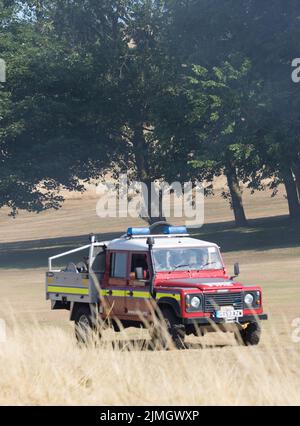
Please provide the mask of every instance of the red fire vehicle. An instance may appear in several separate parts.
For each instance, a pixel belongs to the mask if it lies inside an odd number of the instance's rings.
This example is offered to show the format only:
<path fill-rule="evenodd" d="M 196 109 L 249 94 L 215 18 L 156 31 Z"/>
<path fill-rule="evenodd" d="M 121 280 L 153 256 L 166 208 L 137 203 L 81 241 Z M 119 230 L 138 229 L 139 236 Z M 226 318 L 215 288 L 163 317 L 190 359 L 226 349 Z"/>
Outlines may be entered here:
<path fill-rule="evenodd" d="M 200 335 L 217 330 L 234 332 L 239 343 L 246 345 L 255 345 L 259 343 L 261 332 L 260 321 L 268 319 L 263 310 L 262 289 L 256 285 L 246 286 L 235 280 L 239 273 L 239 265 L 235 264 L 233 277 L 228 276 L 219 248 L 216 244 L 193 238 L 188 234 L 186 228 L 173 226 L 160 221 L 149 228 L 129 228 L 126 234 L 111 241 L 97 242 L 96 237 L 91 236 L 89 245 L 49 258 L 49 270 L 46 275 L 46 295 L 51 301 L 52 309 L 70 309 L 70 319 L 75 322 L 76 336 L 82 340 L 82 331 L 95 328 L 97 317 L 105 324 L 111 323 L 117 331 L 122 327 L 142 326 L 150 329 L 152 340 L 157 341 L 165 348 L 169 338 L 177 348 L 185 348 L 184 337 L 191 334 Z M 89 250 L 84 262 L 68 264 L 66 268 L 56 270 L 52 269 L 52 261 L 63 256 L 71 255 L 82 250 Z M 163 323 L 167 332 L 168 339 L 159 331 Z"/>

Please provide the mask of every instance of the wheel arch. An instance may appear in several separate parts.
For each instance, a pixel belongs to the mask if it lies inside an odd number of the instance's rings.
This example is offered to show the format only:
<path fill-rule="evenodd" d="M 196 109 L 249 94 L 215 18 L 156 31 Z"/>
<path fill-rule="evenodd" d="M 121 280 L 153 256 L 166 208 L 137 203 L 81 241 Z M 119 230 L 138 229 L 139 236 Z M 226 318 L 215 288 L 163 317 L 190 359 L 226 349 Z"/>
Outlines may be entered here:
<path fill-rule="evenodd" d="M 92 313 L 96 314 L 98 306 L 97 304 L 93 304 L 78 302 L 74 302 L 71 304 L 70 313 L 70 321 L 75 321 L 76 315 L 80 308 L 81 309 L 89 309 L 90 313 Z"/>
<path fill-rule="evenodd" d="M 166 307 L 173 310 L 176 316 L 176 317 L 181 318 L 180 309 L 180 305 L 176 299 L 169 297 L 163 297 L 162 299 L 161 297 L 157 303 L 157 305 L 161 311 L 164 307 Z"/>

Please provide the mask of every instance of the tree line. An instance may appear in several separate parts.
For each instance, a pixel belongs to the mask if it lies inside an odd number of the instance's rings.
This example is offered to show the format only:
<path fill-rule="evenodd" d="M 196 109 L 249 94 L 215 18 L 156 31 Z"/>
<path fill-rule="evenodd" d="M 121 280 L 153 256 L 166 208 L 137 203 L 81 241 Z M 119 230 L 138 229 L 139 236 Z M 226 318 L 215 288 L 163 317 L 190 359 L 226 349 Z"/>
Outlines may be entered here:
<path fill-rule="evenodd" d="M 133 179 L 144 182 L 149 187 L 156 178 L 168 181 L 205 180 L 211 183 L 205 191 L 213 192 L 213 177 L 225 174 L 229 191 L 222 196 L 230 201 L 237 226 L 244 226 L 247 222 L 243 204 L 242 184 L 256 192 L 269 186 L 275 195 L 280 184 L 284 184 L 291 218 L 300 218 L 300 145 L 298 133 L 300 126 L 298 87 L 291 79 L 291 61 L 299 55 L 300 5 L 297 0 L 264 2 L 258 0 L 62 0 L 0 0 L 0 57 L 6 61 L 8 80 L 0 85 L 0 207 L 8 206 L 13 216 L 21 209 L 39 211 L 50 208 L 59 208 L 63 200 L 59 190 L 84 191 L 83 182 L 103 176 L 109 171 L 115 175 L 126 172 Z"/>

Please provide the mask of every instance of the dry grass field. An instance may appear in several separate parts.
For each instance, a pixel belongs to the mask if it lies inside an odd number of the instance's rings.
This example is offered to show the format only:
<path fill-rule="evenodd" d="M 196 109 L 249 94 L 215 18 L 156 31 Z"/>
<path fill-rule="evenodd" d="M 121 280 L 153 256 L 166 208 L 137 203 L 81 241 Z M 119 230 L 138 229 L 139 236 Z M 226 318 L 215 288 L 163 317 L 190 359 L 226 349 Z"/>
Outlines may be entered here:
<path fill-rule="evenodd" d="M 88 234 L 94 232 L 106 238 L 112 235 L 118 235 L 130 225 L 140 224 L 139 220 L 97 218 L 95 210 L 97 200 L 91 189 L 89 194 L 75 198 L 69 197 L 61 210 L 38 214 L 22 213 L 13 221 L 4 209 L 0 210 L 0 317 L 7 323 L 7 341 L 0 344 L 0 404 L 38 405 L 45 404 L 75 405 L 134 404 L 142 405 L 181 404 L 209 405 L 214 404 L 265 404 L 300 404 L 300 344 L 292 341 L 292 319 L 300 317 L 300 225 L 287 220 L 287 206 L 282 190 L 276 198 L 270 198 L 268 191 L 252 195 L 245 191 L 245 205 L 250 227 L 244 229 L 233 228 L 232 214 L 228 206 L 218 195 L 207 200 L 205 207 L 205 226 L 196 231 L 197 237 L 217 242 L 221 246 L 229 271 L 235 261 L 240 261 L 242 282 L 263 286 L 265 309 L 271 318 L 263 324 L 263 336 L 259 347 L 246 348 L 237 346 L 231 335 L 217 335 L 189 339 L 189 349 L 184 351 L 150 351 L 141 346 L 142 332 L 131 329 L 120 337 L 121 343 L 113 345 L 109 342 L 118 338 L 110 333 L 106 342 L 96 347 L 80 348 L 76 346 L 67 312 L 51 311 L 49 303 L 44 300 L 44 277 L 48 256 L 84 243 Z"/>

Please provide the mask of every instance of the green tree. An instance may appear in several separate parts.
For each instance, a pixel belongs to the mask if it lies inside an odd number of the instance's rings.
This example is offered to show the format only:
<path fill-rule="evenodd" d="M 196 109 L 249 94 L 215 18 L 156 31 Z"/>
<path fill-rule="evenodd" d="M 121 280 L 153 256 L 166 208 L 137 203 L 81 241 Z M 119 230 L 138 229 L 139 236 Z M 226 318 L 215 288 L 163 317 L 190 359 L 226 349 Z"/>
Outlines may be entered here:
<path fill-rule="evenodd" d="M 9 207 L 14 215 L 18 209 L 37 211 L 47 208 L 58 208 L 63 199 L 58 192 L 64 187 L 70 190 L 84 190 L 81 180 L 87 180 L 103 171 L 113 156 L 109 154 L 107 148 L 110 142 L 110 136 L 100 115 L 95 120 L 95 105 L 101 104 L 101 98 L 96 98 L 101 88 L 102 98 L 106 87 L 106 81 L 109 77 L 107 63 L 111 67 L 110 59 L 111 51 L 106 44 L 112 35 L 108 32 L 98 52 L 103 62 L 95 63 L 96 59 L 75 42 L 70 44 L 70 39 L 60 32 L 63 28 L 56 2 L 46 2 L 39 8 L 40 2 L 23 2 L 21 9 L 11 10 L 10 20 L 1 24 L 1 56 L 6 60 L 8 71 L 7 82 L 1 88 L 1 130 L 0 137 L 2 162 L 1 171 L 0 205 Z"/>
<path fill-rule="evenodd" d="M 153 132 L 156 114 L 154 109 L 163 93 L 168 89 L 173 73 L 167 53 L 163 49 L 161 41 L 166 22 L 164 2 L 160 1 L 136 2 L 121 0 L 99 2 L 94 0 L 78 1 L 42 1 L 22 1 L 22 18 L 15 23 L 16 28 L 23 28 L 28 34 L 27 38 L 22 34 L 24 48 L 20 49 L 20 55 L 14 51 L 14 65 L 10 65 L 16 74 L 7 85 L 7 90 L 12 96 L 13 113 L 4 117 L 7 125 L 18 119 L 22 125 L 13 142 L 7 135 L 6 142 L 9 147 L 9 157 L 18 162 L 22 160 L 22 173 L 18 177 L 20 184 L 20 200 L 36 194 L 34 203 L 18 203 L 10 191 L 6 191 L 12 199 L 9 203 L 3 197 L 3 204 L 12 207 L 14 212 L 19 208 L 39 209 L 58 206 L 61 199 L 58 192 L 61 187 L 76 190 L 84 190 L 79 181 L 103 176 L 108 169 L 116 175 L 121 172 L 128 172 L 130 178 L 146 183 L 149 196 L 151 182 L 163 177 L 164 164 L 160 154 L 159 144 Z M 6 169 L 7 181 L 12 182 L 12 166 Z M 153 220 L 149 211 L 144 214 L 148 221 Z M 29 190 L 21 192 L 25 181 Z M 13 50 L 7 48 L 7 57 Z M 6 166 L 10 164 L 7 155 Z"/>
<path fill-rule="evenodd" d="M 233 169 L 223 162 L 223 169 L 228 176 L 228 171 L 233 170 L 236 175 L 235 184 L 231 189 L 232 205 L 238 204 L 241 218 L 243 223 L 242 204 L 234 202 L 234 198 L 241 200 L 238 181 L 243 180 L 254 190 L 263 188 L 263 178 L 271 178 L 270 185 L 275 193 L 279 183 L 283 182 L 286 188 L 289 207 L 291 217 L 299 217 L 299 204 L 295 179 L 295 175 L 299 177 L 298 160 L 299 156 L 298 125 L 298 102 L 295 85 L 291 81 L 291 61 L 297 54 L 297 41 L 299 37 L 299 3 L 295 1 L 287 2 L 277 0 L 271 3 L 263 3 L 256 0 L 243 0 L 239 2 L 228 0 L 221 3 L 215 0 L 179 0 L 175 2 L 168 2 L 173 20 L 171 35 L 171 47 L 184 64 L 199 64 L 211 74 L 215 70 L 224 75 L 229 65 L 237 74 L 241 63 L 248 64 L 247 73 L 240 78 L 233 78 L 220 89 L 218 95 L 224 107 L 219 108 L 223 113 L 208 127 L 224 128 L 223 124 L 231 120 L 231 130 L 227 135 L 225 146 L 221 129 L 219 134 L 218 157 L 224 159 L 228 158 L 226 145 L 231 153 L 230 159 Z M 204 135 L 199 143 L 198 157 L 205 171 L 205 159 L 209 163 L 214 157 L 215 144 L 211 142 L 210 131 L 205 138 L 211 143 L 203 144 Z M 195 90 L 199 91 L 199 86 L 195 85 Z M 199 123 L 202 127 L 203 123 L 200 118 Z M 202 95 L 195 93 L 195 98 Z"/>

